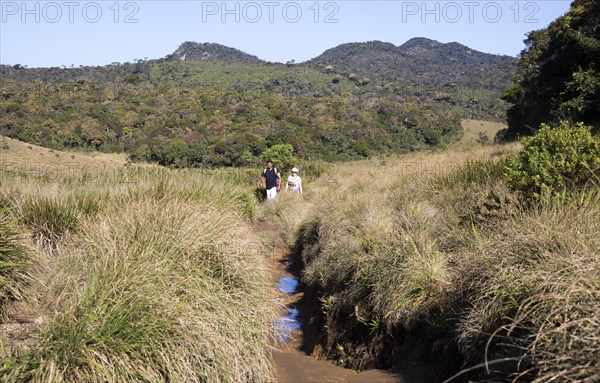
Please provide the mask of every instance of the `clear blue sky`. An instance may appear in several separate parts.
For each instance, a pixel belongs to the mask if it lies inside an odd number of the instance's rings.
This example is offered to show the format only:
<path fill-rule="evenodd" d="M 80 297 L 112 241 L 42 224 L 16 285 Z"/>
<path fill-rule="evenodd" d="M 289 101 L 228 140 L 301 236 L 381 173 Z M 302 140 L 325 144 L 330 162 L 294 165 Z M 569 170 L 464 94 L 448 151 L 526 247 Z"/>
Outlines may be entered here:
<path fill-rule="evenodd" d="M 293 59 L 297 62 L 305 61 L 340 43 L 380 40 L 400 45 L 412 37 L 425 37 L 444 42 L 456 41 L 480 51 L 515 56 L 524 48 L 523 40 L 528 31 L 542 28 L 569 9 L 570 0 L 533 1 L 419 1 L 281 1 L 277 0 L 253 1 L 175 1 L 155 0 L 133 1 L 85 1 L 73 0 L 41 1 L 14 1 L 0 0 L 0 64 L 20 64 L 35 67 L 70 65 L 100 65 L 146 58 L 161 58 L 172 52 L 184 41 L 213 42 L 237 48 L 265 60 L 283 62 Z"/>

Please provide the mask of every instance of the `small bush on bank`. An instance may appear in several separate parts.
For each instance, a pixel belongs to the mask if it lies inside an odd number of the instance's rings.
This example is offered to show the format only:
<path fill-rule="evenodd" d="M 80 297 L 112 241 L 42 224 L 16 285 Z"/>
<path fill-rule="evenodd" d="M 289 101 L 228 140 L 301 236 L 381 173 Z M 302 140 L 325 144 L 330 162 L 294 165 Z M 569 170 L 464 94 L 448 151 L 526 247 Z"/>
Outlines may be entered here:
<path fill-rule="evenodd" d="M 538 201 L 556 198 L 567 198 L 569 192 L 578 189 L 587 188 L 600 185 L 600 140 L 591 134 L 591 127 L 585 127 L 581 122 L 572 126 L 563 121 L 560 126 L 553 129 L 543 123 L 537 135 L 523 140 L 524 147 L 523 151 L 516 155 L 510 155 L 505 166 L 505 173 L 512 188 L 520 192 L 530 201 Z"/>

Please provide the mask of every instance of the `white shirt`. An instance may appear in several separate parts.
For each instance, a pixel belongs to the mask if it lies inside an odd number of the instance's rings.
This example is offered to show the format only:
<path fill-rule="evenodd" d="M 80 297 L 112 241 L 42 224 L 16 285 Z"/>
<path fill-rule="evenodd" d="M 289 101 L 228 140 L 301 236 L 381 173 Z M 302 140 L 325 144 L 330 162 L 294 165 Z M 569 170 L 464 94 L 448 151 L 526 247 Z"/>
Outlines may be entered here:
<path fill-rule="evenodd" d="M 287 183 L 288 181 L 288 187 L 293 191 L 299 191 L 301 186 L 301 177 L 297 175 L 290 175 L 288 178 Z"/>

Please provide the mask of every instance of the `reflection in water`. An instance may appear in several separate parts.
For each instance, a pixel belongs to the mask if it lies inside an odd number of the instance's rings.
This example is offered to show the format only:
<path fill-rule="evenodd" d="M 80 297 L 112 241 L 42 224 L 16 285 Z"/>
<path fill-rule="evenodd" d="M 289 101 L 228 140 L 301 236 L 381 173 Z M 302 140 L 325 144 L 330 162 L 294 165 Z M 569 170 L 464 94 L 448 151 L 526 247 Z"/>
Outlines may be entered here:
<path fill-rule="evenodd" d="M 286 307 L 286 314 L 279 318 L 274 321 L 273 326 L 278 336 L 278 340 L 281 342 L 285 342 L 291 337 L 291 333 L 295 330 L 300 329 L 302 324 L 299 318 L 299 311 L 294 307 Z"/>
<path fill-rule="evenodd" d="M 279 291 L 280 291 L 287 294 L 294 294 L 298 285 L 298 281 L 295 278 L 291 277 L 283 277 L 279 280 L 278 287 Z"/>
<path fill-rule="evenodd" d="M 275 330 L 279 341 L 284 342 L 290 338 L 293 331 L 301 328 L 301 323 L 299 319 L 299 312 L 297 308 L 293 306 L 284 306 L 283 309 L 285 310 L 282 316 L 273 322 L 273 327 Z M 279 279 L 278 286 L 278 290 L 284 294 L 291 295 L 296 292 L 298 285 L 298 279 L 288 276 L 283 276 Z M 281 262 L 288 267 L 292 261 L 288 258 L 287 258 Z M 275 299 L 276 304 L 281 304 L 283 298 L 280 297 Z"/>

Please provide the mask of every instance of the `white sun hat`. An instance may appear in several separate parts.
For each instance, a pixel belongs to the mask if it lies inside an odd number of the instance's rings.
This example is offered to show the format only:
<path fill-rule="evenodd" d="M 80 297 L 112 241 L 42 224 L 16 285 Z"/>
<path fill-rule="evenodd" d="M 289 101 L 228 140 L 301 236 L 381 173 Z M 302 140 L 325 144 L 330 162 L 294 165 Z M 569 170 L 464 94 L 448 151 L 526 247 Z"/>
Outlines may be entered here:
<path fill-rule="evenodd" d="M 294 172 L 298 173 L 298 170 L 295 166 L 294 169 L 293 167 L 291 171 Z"/>

